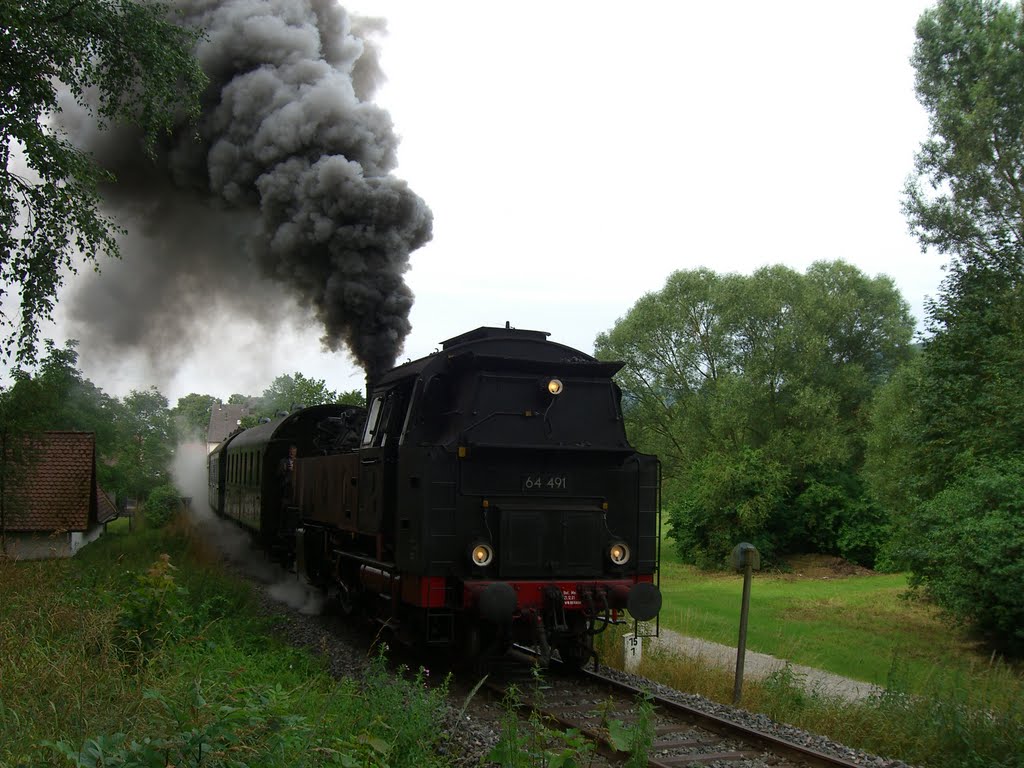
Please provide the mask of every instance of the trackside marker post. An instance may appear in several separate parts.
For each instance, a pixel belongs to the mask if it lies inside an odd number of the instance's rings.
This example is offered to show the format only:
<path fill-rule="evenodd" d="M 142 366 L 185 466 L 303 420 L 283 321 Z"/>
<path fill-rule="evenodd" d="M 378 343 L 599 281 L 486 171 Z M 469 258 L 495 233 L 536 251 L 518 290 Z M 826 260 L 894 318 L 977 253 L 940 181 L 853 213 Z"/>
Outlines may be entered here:
<path fill-rule="evenodd" d="M 642 639 L 632 632 L 623 636 L 624 648 L 624 667 L 627 672 L 635 672 L 639 666 L 642 656 Z"/>
<path fill-rule="evenodd" d="M 751 543 L 743 542 L 736 546 L 732 553 L 732 562 L 735 570 L 744 574 L 735 678 L 733 696 L 733 705 L 739 704 L 741 698 L 749 606 L 750 593 L 753 570 L 760 569 L 760 556 L 756 548 Z"/>

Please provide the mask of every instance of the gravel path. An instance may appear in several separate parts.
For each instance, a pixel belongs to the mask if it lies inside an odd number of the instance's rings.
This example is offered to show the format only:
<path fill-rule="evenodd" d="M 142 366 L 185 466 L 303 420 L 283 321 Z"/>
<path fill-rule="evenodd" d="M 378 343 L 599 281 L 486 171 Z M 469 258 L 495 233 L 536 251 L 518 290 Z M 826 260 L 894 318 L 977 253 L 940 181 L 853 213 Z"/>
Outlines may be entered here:
<path fill-rule="evenodd" d="M 825 696 L 852 701 L 861 700 L 881 693 L 882 689 L 876 685 L 843 677 L 821 670 L 797 664 L 766 654 L 746 650 L 744 662 L 744 679 L 762 679 L 789 666 L 796 682 L 803 685 L 807 691 Z M 736 670 L 737 648 L 682 635 L 661 627 L 660 637 L 649 639 L 649 649 L 684 655 L 725 669 Z"/>

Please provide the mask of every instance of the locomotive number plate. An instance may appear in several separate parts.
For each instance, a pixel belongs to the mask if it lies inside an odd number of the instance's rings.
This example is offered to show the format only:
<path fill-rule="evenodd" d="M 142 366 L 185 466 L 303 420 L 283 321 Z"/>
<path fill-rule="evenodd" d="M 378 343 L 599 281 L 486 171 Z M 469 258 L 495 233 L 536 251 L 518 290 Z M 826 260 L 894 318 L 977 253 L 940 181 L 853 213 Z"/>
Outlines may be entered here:
<path fill-rule="evenodd" d="M 522 476 L 522 490 L 529 492 L 566 492 L 568 488 L 567 476 L 555 474 L 534 474 Z"/>

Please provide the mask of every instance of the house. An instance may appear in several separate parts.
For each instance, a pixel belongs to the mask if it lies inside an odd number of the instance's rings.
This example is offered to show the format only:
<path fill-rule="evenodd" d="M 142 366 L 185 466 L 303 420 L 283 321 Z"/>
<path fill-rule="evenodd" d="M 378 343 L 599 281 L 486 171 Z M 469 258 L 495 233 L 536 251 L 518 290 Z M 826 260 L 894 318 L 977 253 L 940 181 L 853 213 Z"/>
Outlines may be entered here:
<path fill-rule="evenodd" d="M 18 477 L 8 479 L 0 527 L 1 544 L 8 556 L 24 560 L 73 556 L 80 548 L 102 535 L 105 523 L 117 516 L 117 511 L 107 494 L 98 487 L 96 477 L 95 434 L 85 432 L 54 431 L 40 433 L 28 439 L 28 458 Z"/>
<path fill-rule="evenodd" d="M 249 408 L 244 405 L 239 405 L 216 403 L 211 407 L 211 415 L 207 435 L 207 453 L 211 452 L 226 438 L 235 431 L 240 428 L 242 419 L 249 415 Z"/>

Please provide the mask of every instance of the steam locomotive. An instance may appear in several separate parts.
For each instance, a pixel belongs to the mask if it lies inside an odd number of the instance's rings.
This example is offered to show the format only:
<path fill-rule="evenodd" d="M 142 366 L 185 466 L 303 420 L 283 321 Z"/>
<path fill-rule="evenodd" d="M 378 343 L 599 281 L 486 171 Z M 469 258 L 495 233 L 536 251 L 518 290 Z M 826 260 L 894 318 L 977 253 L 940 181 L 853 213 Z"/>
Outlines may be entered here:
<path fill-rule="evenodd" d="M 612 378 L 622 363 L 604 362 L 547 339 L 547 332 L 485 326 L 447 340 L 438 352 L 391 369 L 369 383 L 367 408 L 339 405 L 312 406 L 230 436 L 209 455 L 210 507 L 250 530 L 267 551 L 334 597 L 345 612 L 360 610 L 396 630 L 406 641 L 451 647 L 473 658 L 500 652 L 512 642 L 531 644 L 547 659 L 556 649 L 562 661 L 579 666 L 593 656 L 593 635 L 629 614 L 636 622 L 656 620 L 662 602 L 658 587 L 660 496 L 659 460 L 632 449 L 624 431 L 620 391 Z"/>

